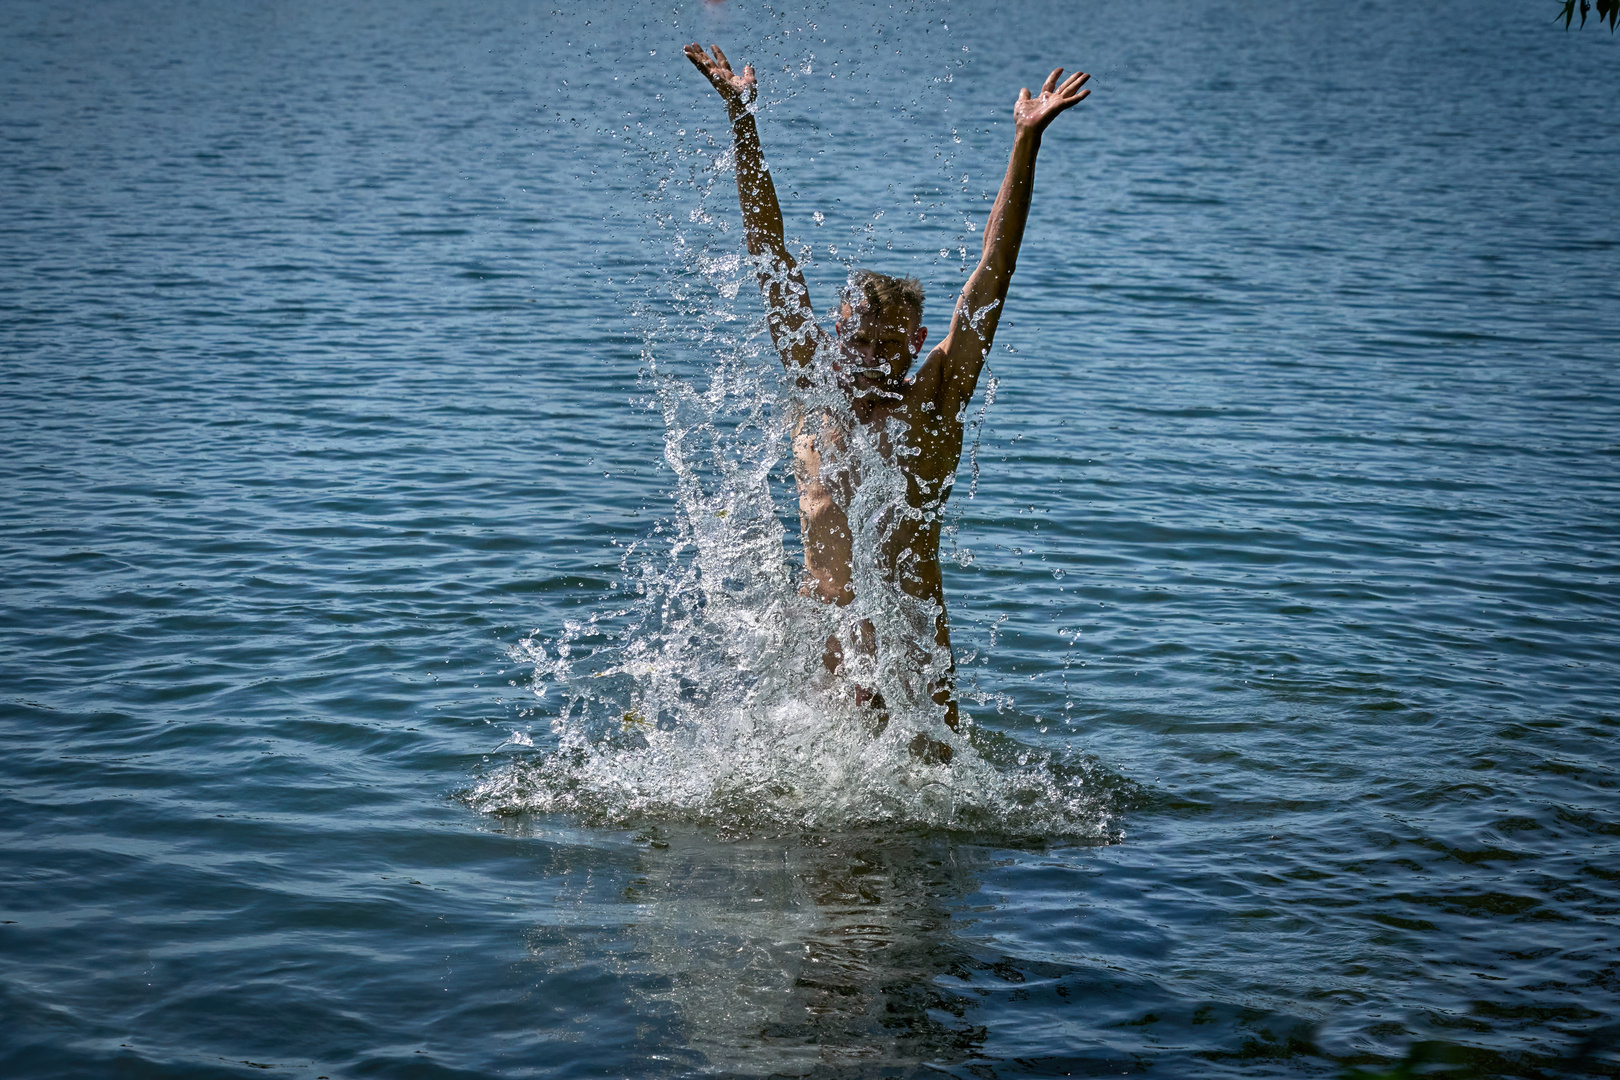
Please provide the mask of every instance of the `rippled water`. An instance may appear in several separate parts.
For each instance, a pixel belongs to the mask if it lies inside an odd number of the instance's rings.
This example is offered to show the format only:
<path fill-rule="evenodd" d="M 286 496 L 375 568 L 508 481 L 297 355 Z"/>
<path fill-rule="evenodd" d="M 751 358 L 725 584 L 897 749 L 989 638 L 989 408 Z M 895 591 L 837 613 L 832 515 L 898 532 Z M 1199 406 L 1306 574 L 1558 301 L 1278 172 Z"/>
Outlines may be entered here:
<path fill-rule="evenodd" d="M 1554 28 L 1539 5 L 962 5 L 543 9 L 518 6 L 9 3 L 0 8 L 0 597 L 0 1074 L 25 1077 L 783 1075 L 1337 1076 L 1352 1065 L 1449 1053 L 1469 1075 L 1615 1075 L 1617 994 L 1620 497 L 1614 36 Z M 768 89 L 762 132 L 818 305 L 829 306 L 851 260 L 924 278 L 936 336 L 1005 162 L 1010 97 L 1058 62 L 1094 71 L 1094 97 L 1047 135 L 1028 237 L 956 495 L 947 582 L 980 779 L 1064 820 L 825 811 L 850 785 L 797 796 L 817 814 L 769 813 L 768 760 L 737 753 L 731 804 L 695 772 L 649 771 L 634 739 L 555 783 L 561 711 L 646 703 L 647 679 L 628 661 L 658 588 L 677 585 L 693 508 L 741 489 L 724 464 L 773 460 L 745 409 L 775 400 L 727 174 L 715 167 L 724 115 L 677 50 L 696 36 L 757 64 Z M 666 454 L 669 387 L 714 405 L 687 490 Z M 780 467 L 751 482 L 779 508 L 781 559 L 794 548 L 790 479 Z"/>

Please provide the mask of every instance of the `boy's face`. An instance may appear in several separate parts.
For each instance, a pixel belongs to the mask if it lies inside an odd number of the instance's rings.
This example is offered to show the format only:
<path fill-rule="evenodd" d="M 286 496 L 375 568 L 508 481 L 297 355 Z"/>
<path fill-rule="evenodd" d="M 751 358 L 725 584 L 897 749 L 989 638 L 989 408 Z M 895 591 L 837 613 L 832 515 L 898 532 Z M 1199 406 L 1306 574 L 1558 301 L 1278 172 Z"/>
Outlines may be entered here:
<path fill-rule="evenodd" d="M 926 337 L 926 328 L 919 325 L 918 316 L 908 311 L 880 318 L 865 306 L 854 308 L 844 303 L 835 326 L 841 350 L 857 394 L 876 392 L 892 396 L 898 394 L 906 374 Z"/>

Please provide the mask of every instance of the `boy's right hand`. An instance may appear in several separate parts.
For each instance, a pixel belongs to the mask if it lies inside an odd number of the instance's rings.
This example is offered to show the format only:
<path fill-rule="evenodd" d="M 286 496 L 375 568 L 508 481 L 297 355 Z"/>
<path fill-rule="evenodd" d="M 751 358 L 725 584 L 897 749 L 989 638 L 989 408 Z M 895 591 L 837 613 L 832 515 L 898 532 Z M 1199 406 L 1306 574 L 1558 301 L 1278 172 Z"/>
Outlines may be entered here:
<path fill-rule="evenodd" d="M 685 54 L 721 95 L 734 117 L 753 101 L 757 93 L 757 84 L 752 65 L 745 66 L 741 75 L 734 73 L 728 60 L 718 45 L 711 46 L 713 55 L 707 54 L 699 44 L 694 42 L 685 47 Z"/>

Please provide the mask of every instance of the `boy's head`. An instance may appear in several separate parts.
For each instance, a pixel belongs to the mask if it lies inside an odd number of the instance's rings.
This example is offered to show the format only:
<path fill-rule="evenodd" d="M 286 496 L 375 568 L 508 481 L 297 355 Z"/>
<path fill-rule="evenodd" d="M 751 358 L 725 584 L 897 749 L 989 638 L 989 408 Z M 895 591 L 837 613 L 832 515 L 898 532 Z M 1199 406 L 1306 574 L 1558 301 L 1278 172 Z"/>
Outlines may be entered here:
<path fill-rule="evenodd" d="M 924 296 L 921 284 L 916 278 L 898 278 L 866 270 L 855 270 L 846 286 L 835 327 L 842 350 L 851 367 L 856 389 L 895 393 L 927 337 L 927 329 L 921 324 Z"/>

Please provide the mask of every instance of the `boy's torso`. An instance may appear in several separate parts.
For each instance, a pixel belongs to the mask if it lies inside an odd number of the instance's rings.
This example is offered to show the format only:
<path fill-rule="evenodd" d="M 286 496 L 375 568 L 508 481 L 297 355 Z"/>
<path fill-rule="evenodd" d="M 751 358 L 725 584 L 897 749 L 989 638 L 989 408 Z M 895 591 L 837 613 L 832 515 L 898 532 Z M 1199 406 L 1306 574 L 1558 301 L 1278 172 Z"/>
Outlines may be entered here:
<path fill-rule="evenodd" d="M 858 522 L 876 535 L 878 574 L 913 596 L 943 601 L 938 552 L 944 506 L 964 444 L 961 418 L 943 413 L 932 400 L 920 399 L 912 383 L 896 406 L 871 408 L 852 422 L 825 411 L 817 424 L 802 415 L 794 426 L 793 447 L 806 566 L 814 582 L 806 584 L 824 601 L 845 605 L 853 599 L 854 530 L 850 528 L 850 511 L 876 514 L 876 520 Z M 869 507 L 858 500 L 864 483 L 892 488 L 877 491 Z"/>

